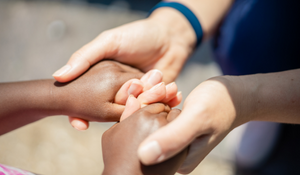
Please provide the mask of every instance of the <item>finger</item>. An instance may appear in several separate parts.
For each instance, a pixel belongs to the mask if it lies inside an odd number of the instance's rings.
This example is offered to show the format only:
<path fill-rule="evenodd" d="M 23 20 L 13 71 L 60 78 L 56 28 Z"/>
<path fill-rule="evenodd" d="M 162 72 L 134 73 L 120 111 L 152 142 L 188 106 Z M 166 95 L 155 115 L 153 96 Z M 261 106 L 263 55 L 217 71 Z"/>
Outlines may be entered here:
<path fill-rule="evenodd" d="M 173 82 L 167 85 L 166 86 L 166 96 L 162 101 L 162 103 L 166 103 L 173 99 L 177 94 L 177 90 L 178 90 L 177 86 L 175 82 Z"/>
<path fill-rule="evenodd" d="M 132 95 L 130 95 L 126 103 L 125 109 L 121 116 L 120 121 L 122 121 L 129 117 L 132 114 L 141 108 L 141 106 L 138 100 Z"/>
<path fill-rule="evenodd" d="M 125 83 L 122 86 L 117 93 L 115 97 L 115 103 L 125 105 L 128 98 L 131 94 L 136 97 L 141 93 L 142 93 L 143 89 L 143 82 L 142 84 L 141 80 L 136 79 L 133 79 L 129 80 Z"/>
<path fill-rule="evenodd" d="M 153 69 L 155 70 L 151 70 L 144 75 L 141 79 L 141 81 L 142 81 L 144 85 L 144 89 L 143 90 L 145 91 L 150 89 L 157 84 L 161 82 L 162 82 L 163 75 L 162 72 L 157 69 Z"/>
<path fill-rule="evenodd" d="M 78 118 L 69 116 L 69 121 L 72 126 L 76 129 L 80 131 L 87 130 L 89 126 L 89 122 L 83 119 Z"/>
<path fill-rule="evenodd" d="M 113 122 L 120 121 L 120 118 L 125 109 L 125 106 L 124 105 L 120 105 L 115 103 L 108 103 L 104 106 L 102 107 L 106 110 L 103 112 L 103 116 L 101 116 L 102 120 L 101 121 L 109 122 Z"/>
<path fill-rule="evenodd" d="M 57 81 L 62 82 L 67 82 L 72 80 L 78 77 L 86 71 L 91 66 L 104 58 L 108 58 L 112 56 L 115 52 L 116 51 L 118 46 L 110 36 L 103 34 L 81 48 L 73 54 L 67 64 L 53 74 L 53 76 Z"/>
<path fill-rule="evenodd" d="M 139 95 L 138 99 L 142 106 L 143 108 L 146 105 L 153 103 L 158 102 L 164 99 L 166 94 L 166 89 L 164 83 L 160 83 L 151 88 L 151 89 L 144 92 Z"/>
<path fill-rule="evenodd" d="M 176 119 L 167 125 L 161 128 L 144 140 L 140 145 L 138 151 L 138 157 L 145 165 L 149 165 L 161 162 L 175 155 L 188 146 L 195 138 L 198 132 L 198 128 L 193 119 L 193 113 L 183 111 Z"/>
<path fill-rule="evenodd" d="M 181 110 L 175 108 L 171 110 L 168 114 L 167 118 L 168 122 L 170 122 L 174 120 L 174 119 L 178 117 L 181 111 Z"/>
<path fill-rule="evenodd" d="M 182 95 L 181 91 L 179 92 L 178 92 L 176 96 L 168 102 L 167 103 L 170 107 L 174 107 L 180 104 L 182 100 Z"/>
<path fill-rule="evenodd" d="M 156 103 L 149 105 L 143 108 L 142 110 L 144 110 L 148 112 L 153 114 L 157 114 L 163 112 L 169 112 L 170 110 L 169 106 L 167 106 L 161 103 Z"/>

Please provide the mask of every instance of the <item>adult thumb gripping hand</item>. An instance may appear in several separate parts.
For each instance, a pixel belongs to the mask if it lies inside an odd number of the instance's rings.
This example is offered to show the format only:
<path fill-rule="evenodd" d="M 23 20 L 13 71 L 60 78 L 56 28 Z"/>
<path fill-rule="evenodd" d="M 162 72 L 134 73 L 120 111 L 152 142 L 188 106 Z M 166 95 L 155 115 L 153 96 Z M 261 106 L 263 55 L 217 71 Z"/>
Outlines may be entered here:
<path fill-rule="evenodd" d="M 143 164 L 148 165 L 155 164 L 161 162 L 170 158 L 178 153 L 190 144 L 194 139 L 197 133 L 197 129 L 193 123 L 192 118 L 186 117 L 183 111 L 176 119 L 164 127 L 160 129 L 151 135 L 140 144 L 138 151 L 138 155 Z"/>
<path fill-rule="evenodd" d="M 212 149 L 234 128 L 244 122 L 246 122 L 237 116 L 236 107 L 233 102 L 238 99 L 239 95 L 236 96 L 230 93 L 232 90 L 222 82 L 224 78 L 214 78 L 216 79 L 209 80 L 202 83 L 191 92 L 185 101 L 181 114 L 173 121 L 158 130 L 143 141 L 139 147 L 138 151 L 138 155 L 143 164 L 149 165 L 161 162 L 175 155 L 189 145 L 189 152 L 185 161 L 178 172 L 187 174 L 194 170 L 197 166 Z"/>

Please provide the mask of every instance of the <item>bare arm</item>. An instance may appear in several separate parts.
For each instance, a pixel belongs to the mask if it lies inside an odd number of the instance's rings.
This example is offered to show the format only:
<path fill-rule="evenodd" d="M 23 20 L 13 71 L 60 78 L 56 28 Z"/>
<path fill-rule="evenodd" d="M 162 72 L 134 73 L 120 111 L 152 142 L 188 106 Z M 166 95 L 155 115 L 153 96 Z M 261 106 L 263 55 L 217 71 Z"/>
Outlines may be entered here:
<path fill-rule="evenodd" d="M 115 97 L 121 86 L 127 81 L 133 78 L 140 78 L 143 74 L 135 68 L 112 61 L 102 61 L 95 65 L 80 77 L 69 83 L 59 83 L 52 80 L 43 80 L 0 84 L 0 135 L 17 128 L 51 115 L 67 115 L 83 119 L 89 121 L 118 121 L 124 109 L 124 106 L 114 103 Z"/>
<path fill-rule="evenodd" d="M 174 81 L 180 72 L 185 62 L 194 49 L 196 42 L 196 36 L 192 27 L 186 18 L 178 11 L 174 9 L 166 7 L 162 7 L 154 11 L 149 18 L 137 21 L 112 29 L 103 32 L 91 42 L 85 45 L 74 53 L 66 65 L 53 74 L 54 78 L 61 82 L 67 82 L 74 79 L 87 70 L 90 66 L 103 59 L 108 58 L 116 60 L 138 68 L 144 72 L 154 69 L 158 69 L 164 73 L 164 82 L 168 83 Z M 231 6 L 232 0 L 176 0 L 185 5 L 193 11 L 200 21 L 204 32 L 204 39 L 213 33 L 215 29 Z"/>
<path fill-rule="evenodd" d="M 249 101 L 249 109 L 253 111 L 253 112 L 248 111 L 244 108 L 241 110 L 249 112 L 251 121 L 252 120 L 271 121 L 275 122 L 300 124 L 300 69 L 291 70 L 282 72 L 266 74 L 259 74 L 241 77 L 241 78 L 245 87 L 244 93 L 247 94 Z"/>
<path fill-rule="evenodd" d="M 213 34 L 216 28 L 227 12 L 231 6 L 233 0 L 166 0 L 169 2 L 178 2 L 188 7 L 197 17 L 201 24 L 204 34 L 204 38 L 206 38 Z M 182 39 L 183 39 L 194 44 L 195 42 L 195 37 L 194 32 L 192 27 L 184 16 L 178 11 L 172 8 L 165 7 L 161 8 L 155 10 L 150 17 L 158 21 L 163 21 L 170 28 L 178 35 L 181 35 Z"/>
<path fill-rule="evenodd" d="M 43 118 L 47 116 L 53 115 L 62 114 L 62 110 L 59 98 L 52 94 L 57 94 L 57 88 L 53 88 L 55 80 L 41 80 L 39 81 L 18 82 L 14 83 L 0 83 L 0 104 L 1 108 L 0 113 L 0 134 L 3 134 L 17 128 L 33 122 Z"/>
<path fill-rule="evenodd" d="M 183 173 L 190 173 L 203 159 L 231 130 L 240 125 L 252 120 L 269 121 L 287 123 L 300 124 L 300 69 L 293 70 L 275 73 L 247 75 L 248 76 L 221 76 L 212 78 L 198 85 L 189 95 L 185 101 L 182 112 L 173 122 L 157 131 L 144 140 L 141 144 L 138 151 L 141 161 L 147 165 L 156 163 L 164 160 L 176 154 L 188 145 L 190 145 L 190 150 L 186 160 L 180 170 Z M 151 148 L 148 147 L 147 151 L 142 151 L 152 142 L 157 142 L 159 146 Z M 176 148 L 170 146 L 176 144 Z M 158 155 L 156 150 L 160 150 Z M 161 157 L 165 159 L 158 159 Z"/>

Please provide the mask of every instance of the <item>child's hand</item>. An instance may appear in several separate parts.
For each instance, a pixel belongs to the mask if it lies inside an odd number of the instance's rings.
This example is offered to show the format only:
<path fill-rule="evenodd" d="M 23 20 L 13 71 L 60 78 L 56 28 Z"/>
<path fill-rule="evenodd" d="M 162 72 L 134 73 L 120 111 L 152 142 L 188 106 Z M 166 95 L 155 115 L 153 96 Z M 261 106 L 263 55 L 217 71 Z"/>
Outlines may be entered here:
<path fill-rule="evenodd" d="M 156 174 L 173 175 L 181 165 L 186 157 L 187 153 L 187 148 L 182 151 L 173 157 L 166 161 L 152 166 L 146 166 L 140 163 L 138 156 L 136 151 L 141 142 L 148 136 L 160 128 L 166 125 L 178 116 L 180 112 L 180 110 L 173 109 L 173 110 L 169 112 L 170 109 L 166 106 L 160 103 L 156 103 L 147 106 L 139 110 L 123 121 L 114 125 L 108 130 L 103 134 L 102 141 L 103 158 L 105 167 L 104 170 L 103 175 L 113 175 L 117 174 L 130 175 L 151 175 Z"/>
<path fill-rule="evenodd" d="M 136 78 L 140 78 L 143 74 L 139 71 L 129 66 L 124 65 L 113 61 L 102 61 L 94 66 L 79 78 L 69 83 L 65 84 L 61 84 L 56 81 L 56 86 L 59 87 L 58 90 L 59 95 L 62 106 L 61 107 L 63 111 L 62 113 L 70 116 L 83 119 L 87 121 L 118 121 L 124 109 L 124 105 L 117 104 L 113 101 L 118 91 L 125 82 L 131 79 Z"/>
<path fill-rule="evenodd" d="M 147 73 L 140 79 L 130 79 L 121 87 L 116 96 L 114 102 L 121 105 L 125 105 L 126 102 L 129 96 L 131 95 L 135 97 L 138 97 L 139 105 L 132 106 L 127 108 L 123 114 L 121 119 L 123 119 L 135 112 L 135 111 L 148 104 L 159 102 L 165 103 L 171 107 L 177 106 L 181 101 L 182 98 L 181 93 L 177 93 L 177 86 L 175 83 L 171 83 L 166 86 L 161 82 L 163 77 L 162 78 L 162 73 L 158 70 L 152 70 Z M 79 130 L 86 130 L 88 127 L 88 121 L 79 118 L 69 117 L 71 125 L 75 128 Z M 136 102 L 132 104 L 137 104 Z"/>

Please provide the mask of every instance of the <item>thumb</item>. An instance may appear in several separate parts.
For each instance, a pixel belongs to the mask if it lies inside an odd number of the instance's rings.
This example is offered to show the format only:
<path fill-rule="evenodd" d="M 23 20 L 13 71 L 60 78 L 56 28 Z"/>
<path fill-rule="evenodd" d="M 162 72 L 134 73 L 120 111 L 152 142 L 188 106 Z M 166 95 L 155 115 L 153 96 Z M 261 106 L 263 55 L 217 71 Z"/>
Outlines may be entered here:
<path fill-rule="evenodd" d="M 78 77 L 86 71 L 94 64 L 103 59 L 106 58 L 110 57 L 115 53 L 117 46 L 113 40 L 112 41 L 111 37 L 107 37 L 104 32 L 104 34 L 100 35 L 94 40 L 84 46 L 74 53 L 69 60 L 67 64 L 58 70 L 53 74 L 53 77 L 58 81 L 64 83 L 62 82 L 67 82 L 73 80 Z"/>
<path fill-rule="evenodd" d="M 158 163 L 166 160 L 172 157 L 181 151 L 185 148 L 196 138 L 197 132 L 197 128 L 194 122 L 192 117 L 186 112 L 182 111 L 182 113 L 173 121 L 156 131 L 143 141 L 139 147 L 138 152 L 138 156 L 142 163 L 146 165 L 150 165 Z"/>

